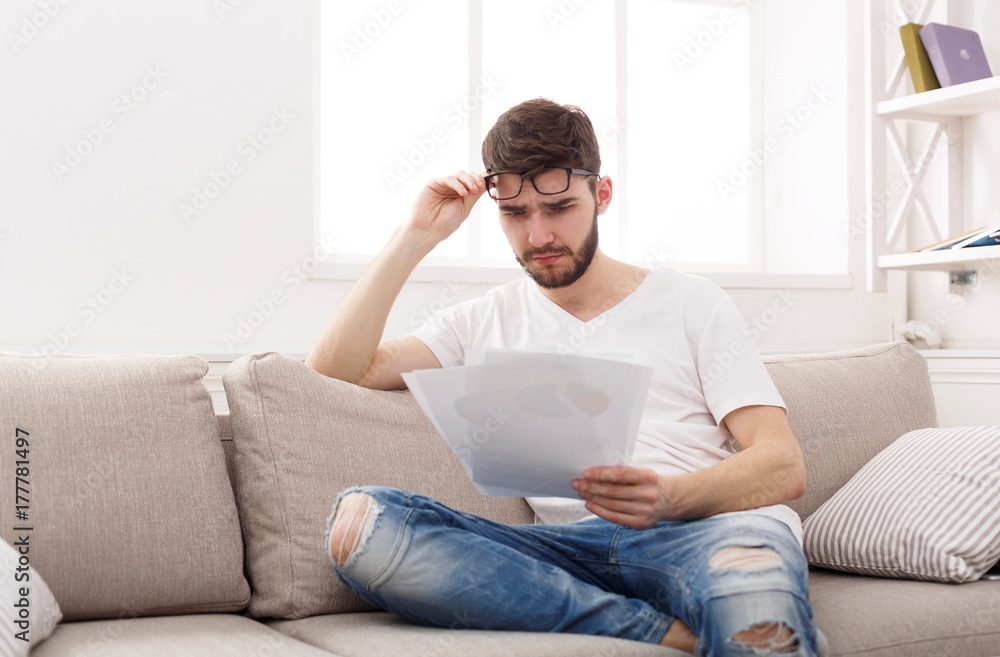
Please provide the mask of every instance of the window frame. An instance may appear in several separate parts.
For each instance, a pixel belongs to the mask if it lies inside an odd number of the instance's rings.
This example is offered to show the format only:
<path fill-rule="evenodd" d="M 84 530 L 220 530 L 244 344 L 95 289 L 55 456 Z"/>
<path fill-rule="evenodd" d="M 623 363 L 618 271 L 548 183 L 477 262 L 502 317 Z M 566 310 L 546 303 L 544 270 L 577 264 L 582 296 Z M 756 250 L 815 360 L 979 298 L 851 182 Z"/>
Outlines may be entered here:
<path fill-rule="evenodd" d="M 777 288 L 806 289 L 853 289 L 854 281 L 849 254 L 846 272 L 832 274 L 763 272 L 767 224 L 764 203 L 764 176 L 755 176 L 750 184 L 749 264 L 728 266 L 715 263 L 666 261 L 653 254 L 644 262 L 637 261 L 632 263 L 648 267 L 667 264 L 679 270 L 704 276 L 724 288 L 770 289 Z M 463 258 L 440 257 L 418 265 L 408 280 L 412 282 L 442 283 L 457 280 L 474 284 L 503 284 L 522 277 L 524 272 L 511 257 L 510 265 L 470 264 L 478 258 L 481 239 L 479 222 L 468 222 L 469 254 Z M 764 47 L 764 9 L 762 0 L 751 0 L 749 4 L 752 29 L 751 67 L 762 81 L 751 88 L 751 143 L 762 143 L 764 138 L 763 112 L 765 83 L 763 73 Z M 628 21 L 627 0 L 614 0 L 616 115 L 628 117 L 627 37 Z M 468 39 L 466 89 L 470 95 L 482 78 L 482 43 L 483 0 L 468 0 Z M 338 254 L 335 261 L 320 260 L 309 276 L 311 280 L 356 281 L 373 257 L 356 254 Z M 313 37 L 313 133 L 320 136 L 322 123 L 321 41 L 322 37 L 321 0 L 314 0 Z M 620 216 L 627 216 L 628 200 L 628 139 L 616 139 L 615 143 L 618 159 L 615 181 L 618 189 L 615 199 Z M 314 178 L 313 245 L 322 244 L 321 177 L 321 142 L 318 137 L 313 148 Z M 471 110 L 467 128 L 469 161 L 478 161 L 480 146 L 484 137 L 482 103 Z M 627 244 L 628 221 L 619 221 L 618 236 L 621 243 Z M 733 7 L 733 0 L 699 0 L 704 4 Z"/>

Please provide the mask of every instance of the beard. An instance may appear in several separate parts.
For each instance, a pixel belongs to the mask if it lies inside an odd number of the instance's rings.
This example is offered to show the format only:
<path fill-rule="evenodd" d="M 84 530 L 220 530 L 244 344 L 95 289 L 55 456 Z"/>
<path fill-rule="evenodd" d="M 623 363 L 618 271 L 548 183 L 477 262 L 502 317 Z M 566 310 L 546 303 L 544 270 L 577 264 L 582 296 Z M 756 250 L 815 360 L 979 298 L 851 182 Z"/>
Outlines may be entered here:
<path fill-rule="evenodd" d="M 533 281 L 542 288 L 551 289 L 566 287 L 577 281 L 588 269 L 596 253 L 598 245 L 597 219 L 598 215 L 595 209 L 592 226 L 583 242 L 575 252 L 566 246 L 556 247 L 545 247 L 530 249 L 519 256 L 515 253 L 518 262 Z M 544 267 L 539 270 L 533 270 L 529 265 L 532 258 L 541 255 L 555 255 L 562 254 L 572 257 L 572 266 L 568 269 L 557 271 L 551 270 Z"/>

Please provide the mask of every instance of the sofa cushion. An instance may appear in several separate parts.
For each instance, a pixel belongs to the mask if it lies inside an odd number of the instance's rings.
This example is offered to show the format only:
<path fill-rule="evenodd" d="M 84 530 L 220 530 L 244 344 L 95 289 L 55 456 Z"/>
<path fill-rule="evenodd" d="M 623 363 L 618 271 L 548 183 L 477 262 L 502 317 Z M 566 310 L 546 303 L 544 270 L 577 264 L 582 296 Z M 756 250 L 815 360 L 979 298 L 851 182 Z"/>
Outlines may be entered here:
<path fill-rule="evenodd" d="M 232 363 L 223 376 L 236 452 L 236 489 L 246 544 L 248 569 L 253 591 L 248 613 L 256 617 L 300 618 L 320 614 L 371 609 L 337 579 L 323 546 L 326 522 L 339 491 L 351 486 L 373 484 L 391 486 L 432 496 L 455 508 L 504 523 L 533 522 L 533 514 L 522 498 L 487 498 L 476 491 L 455 456 L 408 392 L 386 392 L 369 390 L 318 374 L 297 360 L 274 352 L 243 357 Z"/>
<path fill-rule="evenodd" d="M 217 657 L 340 657 L 338 652 L 326 651 L 304 643 L 254 620 L 235 614 L 200 614 L 181 616 L 166 616 L 151 618 L 135 618 L 125 615 L 118 619 L 65 623 L 59 625 L 51 637 L 31 651 L 31 657 L 172 657 L 207 655 Z"/>
<path fill-rule="evenodd" d="M 28 536 L 31 564 L 44 575 L 67 620 L 116 617 L 125 610 L 136 615 L 240 610 L 249 602 L 249 587 L 243 573 L 242 544 L 235 501 L 228 479 L 211 398 L 202 382 L 208 363 L 195 356 L 118 355 L 100 356 L 31 356 L 0 353 L 0 411 L 7 448 L 0 451 L 0 467 L 4 473 L 15 473 L 15 460 L 25 461 L 25 518 L 0 525 L 0 535 L 9 542 Z M 15 486 L 0 486 L 0 507 L 14 512 Z M 15 433 L 22 436 L 24 453 L 14 453 Z"/>
<path fill-rule="evenodd" d="M 447 657 L 541 657 L 690 657 L 689 653 L 646 643 L 617 638 L 574 634 L 463 629 L 461 613 L 457 612 L 454 627 L 442 628 L 420 626 L 393 614 L 382 612 L 324 615 L 298 620 L 267 621 L 271 627 L 311 645 L 336 651 L 345 657 L 397 657 L 404 655 Z"/>
<path fill-rule="evenodd" d="M 5 611 L 0 626 L 3 630 L 0 640 L 0 655 L 7 657 L 26 657 L 30 649 L 36 646 L 51 634 L 62 617 L 62 613 L 49 587 L 34 567 L 30 565 L 30 544 L 26 546 L 20 545 L 16 548 L 0 539 L 0 583 L 0 607 Z M 24 561 L 29 562 L 25 568 Z"/>
<path fill-rule="evenodd" d="M 990 657 L 1000 654 L 1000 582 L 986 581 L 957 584 L 879 578 L 811 568 L 809 574 L 810 599 L 814 612 L 814 622 L 829 640 L 831 655 L 849 655 L 853 657 Z"/>
<path fill-rule="evenodd" d="M 849 350 L 815 354 L 765 356 L 764 361 L 788 409 L 788 420 L 801 446 L 807 473 L 807 491 L 800 499 L 787 502 L 804 520 L 846 483 L 869 460 L 904 433 L 918 428 L 937 427 L 936 411 L 926 361 L 908 342 L 896 342 Z"/>
<path fill-rule="evenodd" d="M 950 582 L 977 581 L 1000 557 L 1000 426 L 959 428 L 916 430 L 903 435 L 863 467 L 847 484 L 817 510 L 804 524 L 804 548 L 811 564 L 860 574 Z"/>

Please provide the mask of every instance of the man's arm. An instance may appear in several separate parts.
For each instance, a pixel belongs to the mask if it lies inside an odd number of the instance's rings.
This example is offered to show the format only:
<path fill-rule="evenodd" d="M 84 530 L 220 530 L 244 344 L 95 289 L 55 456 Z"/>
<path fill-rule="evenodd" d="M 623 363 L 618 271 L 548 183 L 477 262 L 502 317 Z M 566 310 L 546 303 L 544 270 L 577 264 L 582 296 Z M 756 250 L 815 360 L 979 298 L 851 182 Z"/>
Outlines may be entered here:
<path fill-rule="evenodd" d="M 409 220 L 396 229 L 388 243 L 369 265 L 334 313 L 305 361 L 307 366 L 324 375 L 375 389 L 400 389 L 406 387 L 400 373 L 420 368 L 440 367 L 438 360 L 423 342 L 408 336 L 380 342 L 390 310 L 405 282 L 416 266 L 435 246 L 453 233 L 468 216 L 475 203 L 485 190 L 483 175 L 460 171 L 455 174 L 429 181 L 417 197 Z"/>
<path fill-rule="evenodd" d="M 734 410 L 725 416 L 724 423 L 743 450 L 704 470 L 682 475 L 657 475 L 653 470 L 626 466 L 595 467 L 585 471 L 582 478 L 574 481 L 574 486 L 587 503 L 587 508 L 594 514 L 616 523 L 639 529 L 650 527 L 660 520 L 680 520 L 701 518 L 724 512 L 754 509 L 799 498 L 804 494 L 806 481 L 804 462 L 797 442 L 781 408 L 771 406 L 748 406 Z"/>

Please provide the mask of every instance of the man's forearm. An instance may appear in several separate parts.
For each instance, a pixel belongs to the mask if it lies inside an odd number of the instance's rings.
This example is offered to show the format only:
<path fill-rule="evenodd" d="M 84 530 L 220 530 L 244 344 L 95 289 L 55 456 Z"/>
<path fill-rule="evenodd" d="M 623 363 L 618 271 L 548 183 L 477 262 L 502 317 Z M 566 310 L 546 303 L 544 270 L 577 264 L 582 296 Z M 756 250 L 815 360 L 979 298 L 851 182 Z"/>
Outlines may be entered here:
<path fill-rule="evenodd" d="M 306 360 L 306 365 L 324 375 L 354 383 L 359 382 L 368 370 L 380 342 L 390 310 L 405 282 L 416 266 L 437 243 L 404 224 L 396 229 L 388 243 L 369 265 L 339 306 L 327 324 Z"/>
<path fill-rule="evenodd" d="M 801 497 L 805 489 L 805 467 L 799 450 L 790 451 L 778 445 L 761 444 L 734 454 L 713 466 L 697 472 L 681 475 L 660 475 L 660 486 L 669 501 L 665 519 L 673 520 L 702 518 L 725 512 L 747 510 L 780 503 Z"/>

